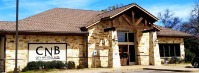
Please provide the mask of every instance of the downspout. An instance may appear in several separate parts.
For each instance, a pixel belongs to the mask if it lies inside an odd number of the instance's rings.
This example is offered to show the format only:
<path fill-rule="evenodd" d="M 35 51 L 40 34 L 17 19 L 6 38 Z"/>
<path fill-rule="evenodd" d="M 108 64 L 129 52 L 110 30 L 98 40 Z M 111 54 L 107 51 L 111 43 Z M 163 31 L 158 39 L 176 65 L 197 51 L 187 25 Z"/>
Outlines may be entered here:
<path fill-rule="evenodd" d="M 5 63 L 6 59 L 6 38 L 4 34 L 4 73 L 5 71 L 6 61 Z"/>
<path fill-rule="evenodd" d="M 86 58 L 87 62 L 87 69 L 88 67 L 88 37 L 89 33 L 85 35 L 86 39 L 86 57 L 87 59 Z"/>

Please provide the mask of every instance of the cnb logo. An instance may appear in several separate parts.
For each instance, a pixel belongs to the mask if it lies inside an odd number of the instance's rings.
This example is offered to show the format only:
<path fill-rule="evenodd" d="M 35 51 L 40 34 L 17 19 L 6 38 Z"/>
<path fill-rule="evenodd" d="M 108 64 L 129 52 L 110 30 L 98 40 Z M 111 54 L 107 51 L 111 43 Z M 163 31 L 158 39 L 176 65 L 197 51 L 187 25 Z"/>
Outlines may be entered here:
<path fill-rule="evenodd" d="M 52 56 L 53 52 L 54 53 L 54 55 L 61 53 L 60 52 L 59 48 L 60 47 L 56 46 L 49 48 L 41 46 L 40 46 L 36 48 L 36 52 L 39 56 L 40 55 L 46 54 L 44 55 L 47 56 L 47 53 Z M 44 52 L 39 51 L 40 49 L 44 50 Z M 53 51 L 53 50 L 54 50 L 55 51 Z"/>

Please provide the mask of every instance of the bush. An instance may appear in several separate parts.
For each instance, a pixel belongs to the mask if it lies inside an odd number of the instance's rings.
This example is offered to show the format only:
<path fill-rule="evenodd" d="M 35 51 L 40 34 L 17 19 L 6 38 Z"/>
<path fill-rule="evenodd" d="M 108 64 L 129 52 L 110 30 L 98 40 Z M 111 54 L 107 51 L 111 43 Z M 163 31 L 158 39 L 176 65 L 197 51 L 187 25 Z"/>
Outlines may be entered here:
<path fill-rule="evenodd" d="M 189 49 L 185 49 L 185 62 L 191 62 L 195 55 L 195 54 L 190 51 Z"/>
<path fill-rule="evenodd" d="M 50 69 L 61 69 L 65 68 L 65 64 L 61 61 L 46 61 L 48 62 L 40 61 L 31 61 L 33 62 L 29 62 L 25 68 L 21 70 L 24 72 L 25 71 L 32 70 L 36 70 L 47 69 L 45 70 Z"/>
<path fill-rule="evenodd" d="M 67 65 L 68 63 L 68 69 L 74 69 L 75 68 L 75 64 L 74 61 L 68 61 Z"/>

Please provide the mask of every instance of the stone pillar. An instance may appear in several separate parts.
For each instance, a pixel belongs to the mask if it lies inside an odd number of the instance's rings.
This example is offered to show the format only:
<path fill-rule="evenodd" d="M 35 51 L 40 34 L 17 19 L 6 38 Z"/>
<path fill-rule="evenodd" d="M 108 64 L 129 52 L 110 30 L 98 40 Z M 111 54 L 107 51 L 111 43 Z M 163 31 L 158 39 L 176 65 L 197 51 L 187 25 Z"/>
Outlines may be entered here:
<path fill-rule="evenodd" d="M 110 45 L 111 43 L 110 47 L 111 47 L 109 50 L 109 67 L 111 67 L 116 68 L 121 67 L 120 60 L 119 52 L 119 48 L 117 38 L 117 31 L 109 31 L 109 34 L 111 34 L 110 39 Z"/>
<path fill-rule="evenodd" d="M 149 33 L 148 32 L 144 33 L 140 30 L 136 30 L 136 41 L 135 45 L 136 43 L 135 47 L 136 45 L 137 55 L 137 64 L 140 65 L 149 65 Z"/>
<path fill-rule="evenodd" d="M 184 58 L 185 60 L 185 50 L 184 43 L 184 39 L 182 38 L 179 40 L 181 41 L 180 44 L 180 53 L 182 61 Z"/>
<path fill-rule="evenodd" d="M 150 40 L 149 39 L 150 42 L 150 46 L 149 53 L 150 51 L 149 55 L 150 57 L 149 56 L 150 65 L 157 65 L 157 66 L 161 65 L 161 61 L 159 51 L 159 47 L 158 43 L 157 34 L 156 32 L 150 32 L 150 36 L 149 34 Z"/>

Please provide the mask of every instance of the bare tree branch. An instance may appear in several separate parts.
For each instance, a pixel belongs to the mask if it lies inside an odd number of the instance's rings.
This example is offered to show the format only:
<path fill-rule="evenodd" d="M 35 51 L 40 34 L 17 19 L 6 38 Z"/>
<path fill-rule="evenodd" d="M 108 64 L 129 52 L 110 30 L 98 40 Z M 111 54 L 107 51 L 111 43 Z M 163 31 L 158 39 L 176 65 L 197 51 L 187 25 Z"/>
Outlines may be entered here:
<path fill-rule="evenodd" d="M 175 28 L 181 21 L 182 20 L 178 17 L 175 17 L 173 12 L 172 12 L 168 9 L 166 9 L 164 13 L 159 12 L 158 15 L 158 17 L 163 25 L 164 25 L 164 27 L 168 28 L 175 29 Z"/>

